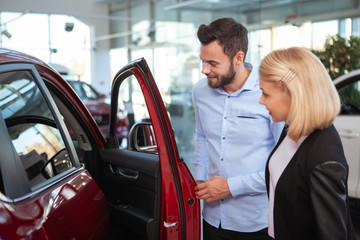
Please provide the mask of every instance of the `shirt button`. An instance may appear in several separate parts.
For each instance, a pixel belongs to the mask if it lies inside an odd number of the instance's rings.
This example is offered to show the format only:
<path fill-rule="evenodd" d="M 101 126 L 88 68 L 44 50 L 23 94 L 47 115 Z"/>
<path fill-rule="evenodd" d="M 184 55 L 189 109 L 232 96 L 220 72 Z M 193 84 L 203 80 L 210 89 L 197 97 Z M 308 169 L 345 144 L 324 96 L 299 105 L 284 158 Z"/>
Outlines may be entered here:
<path fill-rule="evenodd" d="M 230 98 L 230 96 L 226 96 L 229 98 Z"/>
<path fill-rule="evenodd" d="M 223 161 L 225 159 L 221 158 L 220 160 Z"/>
<path fill-rule="evenodd" d="M 225 140 L 225 137 L 221 138 L 224 140 Z"/>
<path fill-rule="evenodd" d="M 227 119 L 226 115 L 224 118 L 225 119 Z"/>

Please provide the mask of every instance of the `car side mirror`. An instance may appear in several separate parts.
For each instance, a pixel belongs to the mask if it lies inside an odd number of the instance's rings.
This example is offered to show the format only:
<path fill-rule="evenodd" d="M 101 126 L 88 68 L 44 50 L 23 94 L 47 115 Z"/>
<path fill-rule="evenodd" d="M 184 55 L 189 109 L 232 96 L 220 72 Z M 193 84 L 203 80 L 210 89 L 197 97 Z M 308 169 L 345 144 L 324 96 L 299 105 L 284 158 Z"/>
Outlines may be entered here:
<path fill-rule="evenodd" d="M 43 176 L 47 179 L 51 178 L 62 172 L 66 171 L 68 169 L 73 166 L 73 165 L 69 157 L 67 150 L 64 148 L 54 155 L 51 159 L 47 160 L 45 164 L 42 167 L 40 171 Z"/>
<path fill-rule="evenodd" d="M 147 122 L 139 122 L 141 123 L 136 123 L 131 129 L 128 136 L 128 149 L 131 150 L 141 152 L 154 153 L 158 153 L 157 145 L 153 128 L 152 124 Z"/>
<path fill-rule="evenodd" d="M 47 161 L 46 162 L 42 167 L 40 171 L 44 178 L 49 179 L 55 176 L 54 168 L 53 164 L 53 160 L 51 159 Z"/>

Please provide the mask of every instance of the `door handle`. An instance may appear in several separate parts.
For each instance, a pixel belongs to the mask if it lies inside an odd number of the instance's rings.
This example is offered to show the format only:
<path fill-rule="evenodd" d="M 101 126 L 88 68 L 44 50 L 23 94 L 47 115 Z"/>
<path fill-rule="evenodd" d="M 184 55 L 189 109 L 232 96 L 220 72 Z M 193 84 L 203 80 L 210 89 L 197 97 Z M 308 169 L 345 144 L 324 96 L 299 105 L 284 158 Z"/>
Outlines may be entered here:
<path fill-rule="evenodd" d="M 109 169 L 112 174 L 114 175 L 121 176 L 125 178 L 134 179 L 134 180 L 138 179 L 139 175 L 139 172 L 134 170 L 126 169 L 122 169 L 118 167 L 117 166 L 115 170 L 112 164 L 108 164 Z"/>

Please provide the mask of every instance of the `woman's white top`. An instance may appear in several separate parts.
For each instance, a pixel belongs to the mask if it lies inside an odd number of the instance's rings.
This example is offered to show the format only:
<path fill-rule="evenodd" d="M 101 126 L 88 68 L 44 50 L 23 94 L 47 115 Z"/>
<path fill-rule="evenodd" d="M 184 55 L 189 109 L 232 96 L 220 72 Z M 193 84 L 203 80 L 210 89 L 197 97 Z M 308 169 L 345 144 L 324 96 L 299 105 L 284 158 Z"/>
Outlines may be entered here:
<path fill-rule="evenodd" d="M 283 172 L 295 153 L 307 136 L 303 136 L 299 138 L 298 143 L 297 143 L 287 136 L 286 136 L 271 157 L 268 164 L 269 170 L 269 202 L 268 233 L 271 237 L 275 239 L 274 228 L 274 220 L 273 216 L 274 206 L 274 196 L 276 185 L 279 179 Z"/>

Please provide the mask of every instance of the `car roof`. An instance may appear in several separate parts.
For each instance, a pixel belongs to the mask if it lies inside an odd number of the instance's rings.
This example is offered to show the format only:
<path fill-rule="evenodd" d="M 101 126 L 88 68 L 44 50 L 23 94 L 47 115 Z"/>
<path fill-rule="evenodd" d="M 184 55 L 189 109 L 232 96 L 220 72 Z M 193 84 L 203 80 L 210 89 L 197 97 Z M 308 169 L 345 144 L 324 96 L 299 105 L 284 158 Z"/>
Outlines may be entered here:
<path fill-rule="evenodd" d="M 358 75 L 360 75 L 360 69 L 356 69 L 358 70 L 354 70 L 346 74 L 340 76 L 333 80 L 334 85 L 336 85 L 340 83 L 346 79 L 348 79 Z"/>
<path fill-rule="evenodd" d="M 38 58 L 28 54 L 20 52 L 16 50 L 11 49 L 2 47 L 0 47 L 0 64 L 11 63 L 27 63 L 36 65 L 49 70 L 58 74 L 59 74 L 54 68 L 49 65 Z"/>

